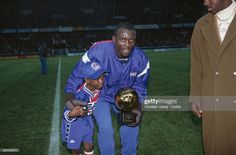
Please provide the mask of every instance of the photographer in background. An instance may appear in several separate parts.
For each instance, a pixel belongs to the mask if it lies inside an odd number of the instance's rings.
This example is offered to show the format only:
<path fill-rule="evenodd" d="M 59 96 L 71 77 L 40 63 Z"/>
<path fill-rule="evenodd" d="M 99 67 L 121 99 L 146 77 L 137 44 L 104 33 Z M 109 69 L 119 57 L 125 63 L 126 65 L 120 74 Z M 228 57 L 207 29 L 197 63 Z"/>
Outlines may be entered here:
<path fill-rule="evenodd" d="M 48 73 L 47 62 L 46 58 L 48 54 L 47 47 L 46 43 L 44 42 L 40 43 L 40 44 L 38 48 L 38 53 L 40 61 L 41 67 L 41 73 L 42 75 L 46 75 Z"/>

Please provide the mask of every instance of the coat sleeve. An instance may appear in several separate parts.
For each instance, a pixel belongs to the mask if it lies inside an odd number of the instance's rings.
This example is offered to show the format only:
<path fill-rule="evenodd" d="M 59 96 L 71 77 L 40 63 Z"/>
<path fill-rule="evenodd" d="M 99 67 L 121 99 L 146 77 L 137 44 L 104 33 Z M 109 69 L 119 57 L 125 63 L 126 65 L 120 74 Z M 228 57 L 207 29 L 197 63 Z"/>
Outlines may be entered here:
<path fill-rule="evenodd" d="M 201 98 L 199 97 L 202 95 L 201 92 L 201 85 L 203 80 L 202 65 L 200 52 L 200 48 L 199 41 L 200 41 L 198 36 L 200 32 L 200 30 L 196 25 L 195 27 L 192 35 L 191 42 L 191 60 L 190 77 L 190 102 L 201 102 Z"/>

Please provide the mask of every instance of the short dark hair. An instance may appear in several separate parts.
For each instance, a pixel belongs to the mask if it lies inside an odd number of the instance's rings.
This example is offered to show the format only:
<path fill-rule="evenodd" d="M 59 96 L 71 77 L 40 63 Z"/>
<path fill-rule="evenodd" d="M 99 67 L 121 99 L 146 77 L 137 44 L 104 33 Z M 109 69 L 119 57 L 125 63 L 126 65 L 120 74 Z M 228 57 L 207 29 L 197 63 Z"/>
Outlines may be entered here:
<path fill-rule="evenodd" d="M 135 31 L 135 29 L 133 25 L 127 22 L 122 22 L 120 23 L 116 26 L 116 27 L 113 35 L 116 36 L 119 29 L 121 29 L 121 28 L 133 31 Z"/>

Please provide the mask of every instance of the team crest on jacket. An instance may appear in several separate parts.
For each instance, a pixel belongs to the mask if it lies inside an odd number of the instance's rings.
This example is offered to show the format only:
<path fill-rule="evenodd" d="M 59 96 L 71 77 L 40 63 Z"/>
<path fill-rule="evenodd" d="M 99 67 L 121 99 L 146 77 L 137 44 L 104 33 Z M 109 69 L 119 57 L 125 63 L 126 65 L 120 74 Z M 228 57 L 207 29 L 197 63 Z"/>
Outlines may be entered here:
<path fill-rule="evenodd" d="M 92 62 L 91 64 L 91 68 L 94 70 L 98 70 L 102 67 L 96 62 Z"/>
<path fill-rule="evenodd" d="M 137 76 L 137 72 L 131 72 L 130 75 L 130 77 L 136 77 Z"/>

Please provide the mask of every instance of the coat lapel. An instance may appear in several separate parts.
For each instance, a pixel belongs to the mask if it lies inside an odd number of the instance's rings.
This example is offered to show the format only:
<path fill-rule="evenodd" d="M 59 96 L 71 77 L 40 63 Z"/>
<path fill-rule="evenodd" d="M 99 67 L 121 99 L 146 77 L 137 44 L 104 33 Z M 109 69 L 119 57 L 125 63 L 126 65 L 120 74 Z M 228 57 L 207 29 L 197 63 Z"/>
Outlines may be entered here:
<path fill-rule="evenodd" d="M 210 14 L 204 19 L 209 23 L 201 27 L 202 32 L 206 40 L 215 53 L 216 54 L 218 55 L 220 53 L 221 45 L 217 31 L 216 22 L 213 15 L 211 14 Z"/>
<path fill-rule="evenodd" d="M 235 14 L 234 18 L 227 31 L 224 39 L 222 44 L 221 51 L 222 53 L 223 51 L 228 44 L 229 46 L 229 44 L 236 36 L 236 16 Z"/>

